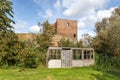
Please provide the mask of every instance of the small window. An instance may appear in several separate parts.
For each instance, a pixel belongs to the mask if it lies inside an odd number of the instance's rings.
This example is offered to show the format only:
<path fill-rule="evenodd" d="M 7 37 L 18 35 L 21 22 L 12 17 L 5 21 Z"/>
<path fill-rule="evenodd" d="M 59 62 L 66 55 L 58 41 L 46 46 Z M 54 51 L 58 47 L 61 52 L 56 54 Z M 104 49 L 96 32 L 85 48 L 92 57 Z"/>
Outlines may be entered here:
<path fill-rule="evenodd" d="M 67 26 L 69 26 L 69 23 L 67 23 Z"/>
<path fill-rule="evenodd" d="M 61 54 L 59 53 L 61 53 L 59 49 L 52 49 L 48 51 L 50 52 L 49 59 L 60 59 L 61 58 Z"/>
<path fill-rule="evenodd" d="M 82 51 L 80 50 L 73 50 L 73 59 L 78 60 L 78 59 L 82 59 Z"/>
<path fill-rule="evenodd" d="M 74 38 L 76 38 L 76 34 L 74 34 Z"/>
<path fill-rule="evenodd" d="M 91 49 L 90 53 L 91 55 L 91 59 L 93 59 L 93 51 Z"/>
<path fill-rule="evenodd" d="M 90 51 L 89 50 L 85 50 L 84 53 L 84 59 L 90 59 L 91 55 Z"/>

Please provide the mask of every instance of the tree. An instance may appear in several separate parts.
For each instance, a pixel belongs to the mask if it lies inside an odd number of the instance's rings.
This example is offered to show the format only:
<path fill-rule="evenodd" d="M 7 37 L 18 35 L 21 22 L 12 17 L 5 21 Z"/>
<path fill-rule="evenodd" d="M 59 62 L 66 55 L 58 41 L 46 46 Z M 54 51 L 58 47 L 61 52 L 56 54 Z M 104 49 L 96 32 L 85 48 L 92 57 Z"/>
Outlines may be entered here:
<path fill-rule="evenodd" d="M 5 31 L 10 30 L 14 27 L 10 26 L 12 25 L 10 24 L 15 22 L 11 19 L 9 18 L 14 16 L 13 15 L 12 6 L 11 7 L 12 4 L 13 3 L 8 0 L 0 0 L 0 31 L 2 31 L 7 32 Z"/>
<path fill-rule="evenodd" d="M 82 39 L 81 39 L 83 43 L 84 47 L 92 47 L 92 40 L 93 38 L 88 34 L 83 34 L 82 37 Z"/>
<path fill-rule="evenodd" d="M 31 40 L 28 40 L 24 41 L 23 42 L 21 41 L 20 40 L 16 47 L 17 49 L 16 50 L 18 54 L 16 56 L 16 60 L 19 60 L 17 62 L 17 66 L 19 66 L 23 68 L 35 68 L 39 66 L 40 62 L 40 54 L 39 56 L 40 53 L 36 48 L 33 41 Z"/>
<path fill-rule="evenodd" d="M 113 12 L 111 17 L 109 18 L 104 18 L 100 23 L 99 21 L 99 26 L 97 22 L 96 24 L 96 31 L 97 35 L 95 37 L 93 41 L 93 47 L 94 45 L 95 50 L 98 54 L 96 55 L 98 55 L 97 64 L 98 65 L 104 68 L 105 70 L 105 68 L 113 71 L 116 69 L 116 71 L 119 69 L 120 65 L 120 7 L 116 8 Z"/>
<path fill-rule="evenodd" d="M 109 47 L 110 45 L 111 52 L 115 55 L 120 55 L 120 34 L 119 36 L 120 32 L 120 7 L 119 7 L 115 9 L 115 11 L 110 19 L 109 27 L 110 27 L 108 31 Z"/>
<path fill-rule="evenodd" d="M 7 33 L 0 32 L 0 53 L 1 59 L 0 64 L 2 65 L 6 64 L 4 65 L 12 65 L 16 63 L 16 61 L 14 57 L 19 53 L 16 53 L 16 48 L 17 50 L 16 46 L 16 43 L 18 43 L 18 38 L 15 33 L 14 35 L 14 32 L 10 31 L 9 31 L 5 32 Z"/>
<path fill-rule="evenodd" d="M 43 22 L 43 24 L 41 24 L 43 28 L 43 33 L 41 34 L 37 34 L 34 39 L 36 43 L 38 49 L 43 52 L 45 50 L 51 45 L 52 45 L 51 40 L 52 42 L 52 37 L 54 36 L 55 32 L 55 26 L 50 24 L 48 21 L 44 21 L 46 22 Z"/>
<path fill-rule="evenodd" d="M 102 30 L 105 30 L 109 23 L 108 24 L 108 19 L 107 18 L 103 18 L 101 22 L 97 22 L 95 26 L 95 32 L 98 33 Z"/>
<path fill-rule="evenodd" d="M 120 52 L 120 34 L 119 36 L 120 32 L 120 7 L 116 8 L 113 12 L 113 15 L 109 18 L 105 18 L 100 22 L 96 23 L 96 30 L 97 34 L 94 40 L 94 46 L 95 50 L 99 53 L 105 53 L 112 56 L 113 55 L 119 54 Z"/>
<path fill-rule="evenodd" d="M 14 51 L 16 51 L 16 46 L 15 48 L 17 41 L 18 43 L 18 38 L 12 29 L 13 29 L 12 25 L 11 24 L 15 22 L 10 18 L 13 18 L 12 4 L 13 3 L 8 0 L 0 0 L 0 57 L 1 55 L 0 59 L 1 57 L 0 61 L 0 65 L 13 65 L 17 62 L 15 58 L 15 56 L 18 54 Z"/>
<path fill-rule="evenodd" d="M 52 43 L 52 37 L 54 36 L 55 32 L 55 26 L 50 24 L 48 21 L 46 21 L 41 24 L 39 22 L 39 25 L 43 27 L 43 31 L 42 32 L 44 33 L 41 33 L 41 31 L 40 29 L 40 33 L 39 33 L 34 36 L 34 40 L 36 45 L 36 49 L 39 51 L 40 55 L 38 56 L 40 56 L 40 60 L 44 65 L 45 63 L 45 57 L 47 50 L 47 48 L 51 45 L 52 45 L 51 41 Z"/>

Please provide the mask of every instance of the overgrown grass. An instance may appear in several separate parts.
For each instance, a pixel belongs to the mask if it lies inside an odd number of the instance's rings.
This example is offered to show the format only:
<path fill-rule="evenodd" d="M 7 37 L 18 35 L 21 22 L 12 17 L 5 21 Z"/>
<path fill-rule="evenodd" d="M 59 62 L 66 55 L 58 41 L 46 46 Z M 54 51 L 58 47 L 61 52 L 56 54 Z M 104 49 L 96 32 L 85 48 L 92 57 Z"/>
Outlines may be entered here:
<path fill-rule="evenodd" d="M 114 73 L 105 72 L 99 71 L 97 71 L 90 67 L 84 67 L 82 68 L 71 68 L 53 69 L 44 68 L 32 69 L 19 69 L 21 68 L 13 69 L 0 69 L 0 80 L 119 80 L 120 78 L 120 74 L 114 72 Z"/>

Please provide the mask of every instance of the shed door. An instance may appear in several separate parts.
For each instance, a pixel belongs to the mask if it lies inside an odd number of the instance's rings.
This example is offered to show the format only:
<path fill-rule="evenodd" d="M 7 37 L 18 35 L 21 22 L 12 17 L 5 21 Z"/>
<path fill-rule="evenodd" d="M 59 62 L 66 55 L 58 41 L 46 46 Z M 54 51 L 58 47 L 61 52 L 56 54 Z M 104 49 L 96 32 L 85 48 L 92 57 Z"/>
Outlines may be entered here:
<path fill-rule="evenodd" d="M 62 50 L 61 53 L 61 67 L 64 68 L 70 68 L 72 65 L 72 59 L 71 50 Z"/>

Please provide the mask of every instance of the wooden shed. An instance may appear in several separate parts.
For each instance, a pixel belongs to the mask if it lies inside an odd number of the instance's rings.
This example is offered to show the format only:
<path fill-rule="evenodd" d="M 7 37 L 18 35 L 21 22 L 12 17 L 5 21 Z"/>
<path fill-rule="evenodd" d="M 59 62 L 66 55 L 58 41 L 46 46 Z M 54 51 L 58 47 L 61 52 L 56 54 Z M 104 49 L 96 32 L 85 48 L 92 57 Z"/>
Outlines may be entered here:
<path fill-rule="evenodd" d="M 64 68 L 79 67 L 93 65 L 95 63 L 94 58 L 94 49 L 92 48 L 76 48 L 62 47 L 49 47 L 47 53 L 46 57 L 47 67 L 50 68 Z"/>

